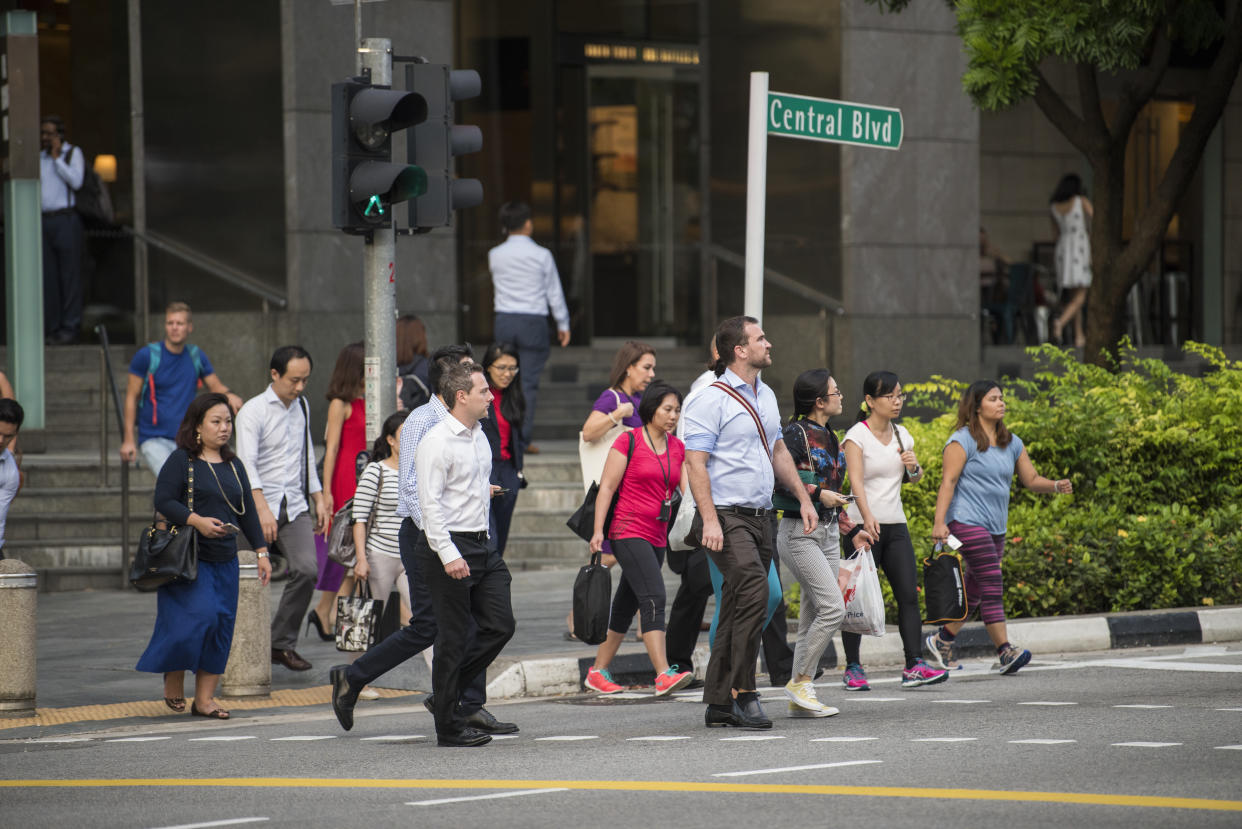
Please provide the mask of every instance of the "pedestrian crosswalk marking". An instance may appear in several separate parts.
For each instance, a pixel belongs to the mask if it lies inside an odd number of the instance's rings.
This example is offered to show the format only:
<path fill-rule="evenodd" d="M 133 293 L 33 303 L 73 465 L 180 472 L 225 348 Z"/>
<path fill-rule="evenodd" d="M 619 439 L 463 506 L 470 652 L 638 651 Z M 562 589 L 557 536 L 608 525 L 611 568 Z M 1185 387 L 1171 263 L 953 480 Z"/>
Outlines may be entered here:
<path fill-rule="evenodd" d="M 413 734 L 415 735 L 384 735 L 359 738 L 363 741 L 392 742 L 395 743 L 408 742 L 412 742 L 426 739 L 426 735 Z"/>
<path fill-rule="evenodd" d="M 926 737 L 924 738 L 914 738 L 909 741 L 914 742 L 925 742 L 948 743 L 976 741 L 979 739 L 975 737 Z"/>
<path fill-rule="evenodd" d="M 990 703 L 992 700 L 966 699 L 932 699 L 930 702 L 942 704 L 973 704 Z"/>
<path fill-rule="evenodd" d="M 1215 749 L 1222 750 L 1242 750 L 1242 745 L 1226 745 L 1222 746 L 1216 746 Z"/>
<path fill-rule="evenodd" d="M 217 827 L 232 826 L 251 823 L 266 822 L 271 818 L 265 817 L 255 817 L 228 819 L 206 822 L 199 822 L 191 824 L 182 824 L 174 826 L 160 827 L 160 829 L 206 829 Z"/>
<path fill-rule="evenodd" d="M 292 736 L 271 738 L 271 741 L 293 741 L 297 742 L 302 741 L 308 742 L 335 739 L 337 735 L 303 735 L 299 736 Z"/>
<path fill-rule="evenodd" d="M 651 741 L 655 742 L 664 741 L 673 741 L 688 740 L 692 738 L 688 736 L 658 735 L 651 736 L 631 737 L 626 741 Z"/>
<path fill-rule="evenodd" d="M 1216 709 L 1217 711 L 1230 712 L 1242 712 L 1242 707 L 1234 707 L 1232 708 L 1222 708 Z"/>
<path fill-rule="evenodd" d="M 409 806 L 424 806 L 439 805 L 462 802 L 486 800 L 569 791 L 562 787 L 558 787 L 494 793 L 483 795 L 435 799 L 431 800 L 407 802 Z"/>
<path fill-rule="evenodd" d="M 1049 745 L 1070 744 L 1078 742 L 1073 739 L 1030 738 L 1026 739 L 1010 740 L 1009 743 L 1014 744 L 1045 745 Z"/>
<path fill-rule="evenodd" d="M 229 736 L 217 736 L 193 738 L 189 738 L 189 741 L 216 741 L 223 742 L 238 741 L 253 740 L 258 738 L 252 735 L 231 735 Z"/>
<path fill-rule="evenodd" d="M 868 695 L 860 695 L 856 696 L 843 697 L 847 700 L 866 702 L 883 702 L 904 701 L 905 697 L 875 697 Z"/>
<path fill-rule="evenodd" d="M 1071 706 L 1078 705 L 1078 702 L 1066 701 L 1030 701 L 1026 702 L 1018 702 L 1017 705 L 1042 706 Z"/>
<path fill-rule="evenodd" d="M 1151 710 L 1154 709 L 1165 709 L 1172 708 L 1172 705 L 1160 704 L 1118 704 L 1111 706 L 1115 708 Z"/>
<path fill-rule="evenodd" d="M 534 739 L 537 741 L 566 741 L 564 742 L 591 740 L 599 739 L 598 735 L 563 735 L 559 736 L 554 736 L 538 737 Z"/>
<path fill-rule="evenodd" d="M 86 742 L 92 741 L 90 737 L 53 737 L 51 738 L 41 738 L 28 740 L 31 743 L 44 743 L 48 744 Z"/>
<path fill-rule="evenodd" d="M 732 777 L 812 770 L 883 763 L 881 760 L 853 760 L 827 763 L 742 771 L 715 773 L 712 777 Z"/>
<path fill-rule="evenodd" d="M 809 741 L 812 742 L 851 742 L 874 741 L 880 739 L 877 737 L 860 737 L 838 736 L 831 737 L 814 738 Z"/>
<path fill-rule="evenodd" d="M 137 736 L 133 737 L 113 738 L 105 740 L 105 742 L 148 742 L 168 740 L 172 738 L 168 736 Z"/>
<path fill-rule="evenodd" d="M 720 741 L 764 741 L 785 739 L 785 735 L 743 735 L 739 736 L 721 738 Z"/>
<path fill-rule="evenodd" d="M 1180 746 L 1184 743 L 1178 742 L 1159 742 L 1137 741 L 1131 742 L 1123 742 L 1110 744 L 1115 747 L 1126 747 L 1155 748 Z"/>

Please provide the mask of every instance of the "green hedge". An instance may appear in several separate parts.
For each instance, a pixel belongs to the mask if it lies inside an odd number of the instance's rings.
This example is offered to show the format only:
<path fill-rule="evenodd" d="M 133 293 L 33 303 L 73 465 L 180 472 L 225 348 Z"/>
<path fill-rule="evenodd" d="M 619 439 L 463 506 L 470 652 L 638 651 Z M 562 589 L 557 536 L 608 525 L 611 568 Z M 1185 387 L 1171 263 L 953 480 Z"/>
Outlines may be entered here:
<path fill-rule="evenodd" d="M 1074 495 L 1031 494 L 1015 482 L 1004 563 L 1005 607 L 1009 617 L 1037 616 L 1242 603 L 1242 418 L 1242 363 L 1229 361 L 1218 348 L 1188 342 L 1184 350 L 1203 359 L 1204 372 L 1201 378 L 1175 373 L 1162 360 L 1140 359 L 1126 341 L 1112 370 L 1078 362 L 1071 354 L 1048 345 L 1028 350 L 1038 363 L 1034 381 L 1006 380 L 1007 426 L 1023 439 L 1037 470 L 1046 477 L 1073 479 Z M 944 443 L 955 424 L 956 403 L 965 383 L 936 376 L 931 382 L 906 385 L 911 409 L 944 413 L 925 421 L 905 419 L 926 474 L 920 483 L 903 487 L 903 498 L 918 559 L 928 553 Z M 896 611 L 887 590 L 890 622 Z M 790 610 L 796 616 L 796 588 Z"/>

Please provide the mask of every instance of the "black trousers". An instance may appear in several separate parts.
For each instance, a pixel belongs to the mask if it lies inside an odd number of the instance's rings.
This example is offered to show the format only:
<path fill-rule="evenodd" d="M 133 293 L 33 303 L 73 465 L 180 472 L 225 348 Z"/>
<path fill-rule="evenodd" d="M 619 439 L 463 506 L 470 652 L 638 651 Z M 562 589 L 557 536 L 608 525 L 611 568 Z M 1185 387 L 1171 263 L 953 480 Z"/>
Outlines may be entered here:
<path fill-rule="evenodd" d="M 422 573 L 423 560 L 417 551 L 427 546 L 425 534 L 407 517 L 402 523 L 399 535 L 400 552 L 409 584 L 411 612 L 409 623 L 368 650 L 349 666 L 346 676 L 352 688 L 359 689 L 418 654 L 436 642 L 438 630 L 427 580 Z M 482 707 L 486 700 L 486 670 L 471 678 L 461 694 L 460 703 L 463 713 L 470 714 Z"/>
<path fill-rule="evenodd" d="M 81 274 L 84 249 L 84 228 L 76 212 L 69 210 L 64 212 L 44 213 L 42 219 L 43 251 L 44 319 L 45 335 L 65 331 L 77 332 L 82 322 L 83 290 Z"/>
<path fill-rule="evenodd" d="M 449 576 L 435 551 L 426 542 L 419 548 L 423 572 L 430 592 L 438 629 L 432 673 L 437 734 L 456 734 L 465 727 L 457 703 L 463 687 L 462 678 L 483 674 L 515 632 L 515 623 L 511 602 L 511 576 L 501 556 L 488 548 L 487 538 L 479 539 L 473 534 L 452 533 L 453 541 L 471 570 L 469 576 L 459 580 Z M 472 642 L 471 632 L 472 624 L 475 628 Z"/>

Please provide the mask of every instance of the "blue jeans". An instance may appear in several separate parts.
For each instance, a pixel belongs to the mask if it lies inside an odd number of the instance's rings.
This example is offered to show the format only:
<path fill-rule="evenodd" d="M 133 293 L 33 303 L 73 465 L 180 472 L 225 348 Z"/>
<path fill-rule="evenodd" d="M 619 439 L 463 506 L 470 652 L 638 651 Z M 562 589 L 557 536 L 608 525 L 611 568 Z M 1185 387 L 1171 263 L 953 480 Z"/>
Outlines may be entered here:
<path fill-rule="evenodd" d="M 517 347 L 520 372 L 518 376 L 525 399 L 526 405 L 521 432 L 521 437 L 524 447 L 531 444 L 537 399 L 538 383 L 549 356 L 551 343 L 546 315 L 503 313 L 496 313 L 494 329 L 495 342 L 511 343 Z"/>
<path fill-rule="evenodd" d="M 174 440 L 162 437 L 153 437 L 142 441 L 137 448 L 146 467 L 157 477 L 167 459 L 177 447 Z"/>

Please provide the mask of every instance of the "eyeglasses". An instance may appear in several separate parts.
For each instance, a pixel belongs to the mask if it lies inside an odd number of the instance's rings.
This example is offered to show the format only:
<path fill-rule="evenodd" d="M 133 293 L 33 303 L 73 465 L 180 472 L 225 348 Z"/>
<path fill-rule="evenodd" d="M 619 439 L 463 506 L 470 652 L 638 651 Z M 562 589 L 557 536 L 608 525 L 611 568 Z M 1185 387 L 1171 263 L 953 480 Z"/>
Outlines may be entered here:
<path fill-rule="evenodd" d="M 896 403 L 904 403 L 908 396 L 904 393 L 897 394 L 893 394 L 883 395 L 878 396 L 877 399 L 888 399 Z"/>
<path fill-rule="evenodd" d="M 838 391 L 834 391 L 822 396 L 820 399 L 826 399 L 835 397 L 839 398 L 844 397 L 842 393 Z"/>
<path fill-rule="evenodd" d="M 499 373 L 512 374 L 518 374 L 520 369 L 517 365 L 507 366 L 503 366 L 494 364 L 490 367 Z"/>

